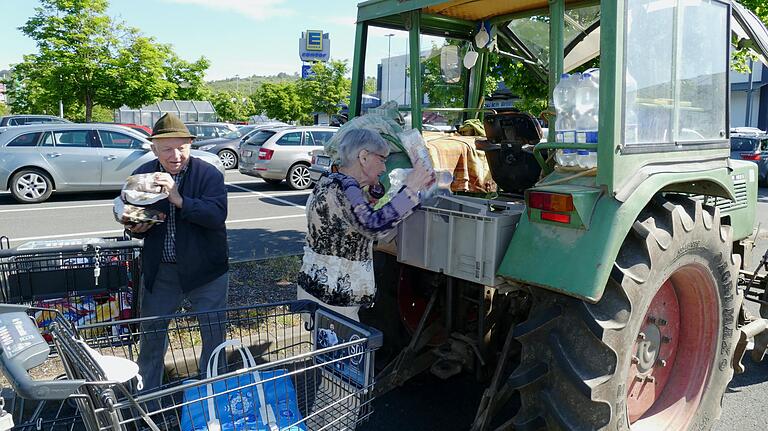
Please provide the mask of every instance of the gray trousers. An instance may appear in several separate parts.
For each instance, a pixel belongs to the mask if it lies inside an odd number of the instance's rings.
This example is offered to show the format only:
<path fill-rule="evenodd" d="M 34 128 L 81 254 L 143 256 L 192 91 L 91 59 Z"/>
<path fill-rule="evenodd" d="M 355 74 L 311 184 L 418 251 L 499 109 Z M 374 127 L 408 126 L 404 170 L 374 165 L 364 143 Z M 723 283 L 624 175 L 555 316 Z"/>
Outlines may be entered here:
<path fill-rule="evenodd" d="M 185 297 L 190 301 L 193 312 L 202 312 L 226 308 L 229 277 L 227 273 L 212 281 L 189 292 L 183 292 L 179 279 L 176 264 L 161 263 L 152 290 L 142 289 L 140 317 L 164 316 L 176 313 Z M 142 324 L 138 359 L 139 371 L 143 380 L 144 391 L 155 389 L 161 386 L 165 364 L 164 358 L 168 347 L 168 319 L 154 319 Z M 199 372 L 204 373 L 209 358 L 213 350 L 225 340 L 225 313 L 198 315 L 202 345 L 201 357 L 195 359 Z M 182 338 L 187 344 L 196 334 L 185 334 Z M 187 366 L 178 363 L 183 359 L 174 355 L 178 366 Z M 184 373 L 195 370 L 181 369 L 177 371 Z M 185 349 L 184 357 L 189 355 Z"/>

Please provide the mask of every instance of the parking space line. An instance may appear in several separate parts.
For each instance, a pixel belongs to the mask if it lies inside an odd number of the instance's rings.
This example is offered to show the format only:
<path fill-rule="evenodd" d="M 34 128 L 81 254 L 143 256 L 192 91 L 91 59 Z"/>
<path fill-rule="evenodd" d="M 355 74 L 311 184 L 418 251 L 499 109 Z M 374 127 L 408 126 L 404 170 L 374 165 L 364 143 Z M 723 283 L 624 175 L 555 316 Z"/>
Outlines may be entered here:
<path fill-rule="evenodd" d="M 301 205 L 282 199 L 269 195 L 259 192 L 248 189 L 235 184 L 230 183 L 226 183 L 226 184 L 236 188 L 254 195 L 264 197 L 262 198 L 274 200 L 288 205 L 297 207 L 305 210 L 305 206 Z"/>
<path fill-rule="evenodd" d="M 270 194 L 268 195 L 261 192 L 255 192 L 257 193 L 261 193 L 260 195 L 248 193 L 249 194 L 239 194 L 235 195 L 229 194 L 228 196 L 228 200 L 236 199 L 251 198 L 260 198 L 262 199 L 266 197 L 272 198 L 286 196 L 308 196 L 308 193 L 290 193 L 292 192 Z"/>
<path fill-rule="evenodd" d="M 115 235 L 122 234 L 124 230 L 110 230 L 108 231 L 101 231 L 83 232 L 68 234 L 61 234 L 42 236 L 19 238 L 11 239 L 10 242 L 33 241 L 37 240 L 52 239 L 62 238 L 77 237 L 82 237 L 108 235 Z"/>
<path fill-rule="evenodd" d="M 303 214 L 296 214 L 281 216 L 263 217 L 259 218 L 243 219 L 227 221 L 226 223 L 227 225 L 231 224 L 251 222 L 262 221 L 266 221 L 283 219 L 294 218 L 304 217 L 307 215 Z"/>
<path fill-rule="evenodd" d="M 107 204 L 101 204 L 79 205 L 60 206 L 52 207 L 45 207 L 23 208 L 10 209 L 4 210 L 0 210 L 0 213 L 24 212 L 31 211 L 51 210 L 72 209 L 90 208 L 101 207 L 111 207 L 114 205 L 111 203 Z"/>
<path fill-rule="evenodd" d="M 228 184 L 241 189 L 244 191 L 248 191 L 249 195 L 228 195 L 228 199 L 238 199 L 255 197 L 262 198 L 269 198 L 303 208 L 305 207 L 287 201 L 283 201 L 273 196 L 298 196 L 307 195 L 311 192 L 305 191 L 286 191 L 264 192 L 258 192 L 227 183 Z M 5 213 L 25 212 L 32 211 L 55 210 L 78 209 L 87 208 L 108 207 L 112 207 L 113 203 L 106 203 L 102 204 L 68 205 L 41 207 L 30 207 L 7 209 L 0 209 L 0 214 Z"/>
<path fill-rule="evenodd" d="M 20 238 L 11 238 L 12 243 L 27 241 L 64 238 L 109 235 L 118 235 L 123 233 L 123 230 L 110 230 L 106 231 L 99 231 L 83 232 L 67 234 L 61 234 L 41 236 Z M 255 218 L 231 220 L 226 221 L 226 225 L 242 223 L 267 221 L 305 217 L 305 214 L 294 214 L 282 216 L 276 216 Z"/>

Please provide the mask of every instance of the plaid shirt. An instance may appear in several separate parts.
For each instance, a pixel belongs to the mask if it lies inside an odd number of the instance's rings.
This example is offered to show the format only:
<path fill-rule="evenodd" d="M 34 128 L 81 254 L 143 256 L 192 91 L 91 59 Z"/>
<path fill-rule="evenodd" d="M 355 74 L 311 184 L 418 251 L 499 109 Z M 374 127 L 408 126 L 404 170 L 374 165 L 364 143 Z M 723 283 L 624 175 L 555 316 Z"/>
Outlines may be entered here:
<path fill-rule="evenodd" d="M 175 241 L 176 233 L 175 212 L 177 211 L 177 207 L 173 204 L 169 202 L 169 213 L 166 219 L 166 232 L 162 257 L 162 262 L 167 263 L 176 263 L 176 252 Z M 184 178 L 188 164 L 177 175 L 171 175 L 176 185 L 176 189 L 180 191 L 181 184 Z M 168 172 L 161 166 L 161 172 Z"/>

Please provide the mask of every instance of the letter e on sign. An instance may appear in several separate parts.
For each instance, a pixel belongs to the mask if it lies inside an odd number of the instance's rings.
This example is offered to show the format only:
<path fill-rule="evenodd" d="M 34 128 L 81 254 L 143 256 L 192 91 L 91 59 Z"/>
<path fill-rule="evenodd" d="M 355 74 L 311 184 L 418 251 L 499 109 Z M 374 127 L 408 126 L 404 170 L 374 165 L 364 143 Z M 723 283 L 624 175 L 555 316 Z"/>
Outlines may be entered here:
<path fill-rule="evenodd" d="M 306 51 L 323 51 L 323 34 L 322 30 L 306 30 Z"/>

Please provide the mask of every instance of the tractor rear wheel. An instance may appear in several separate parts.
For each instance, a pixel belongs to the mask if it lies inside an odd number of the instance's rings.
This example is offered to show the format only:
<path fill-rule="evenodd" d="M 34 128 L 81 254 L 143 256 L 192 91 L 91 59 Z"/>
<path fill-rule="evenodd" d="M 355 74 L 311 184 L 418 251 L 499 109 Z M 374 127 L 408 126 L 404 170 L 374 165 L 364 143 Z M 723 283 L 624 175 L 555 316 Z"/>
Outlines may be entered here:
<path fill-rule="evenodd" d="M 509 380 L 520 391 L 522 406 L 513 421 L 516 429 L 685 430 L 709 429 L 720 415 L 722 396 L 733 374 L 731 360 L 736 338 L 736 324 L 741 298 L 736 289 L 738 257 L 732 257 L 731 228 L 721 224 L 718 209 L 704 208 L 701 203 L 682 196 L 658 197 L 643 210 L 623 243 L 604 293 L 599 302 L 592 304 L 541 289 L 533 289 L 533 305 L 529 319 L 515 328 L 515 336 L 522 345 L 521 363 Z"/>

